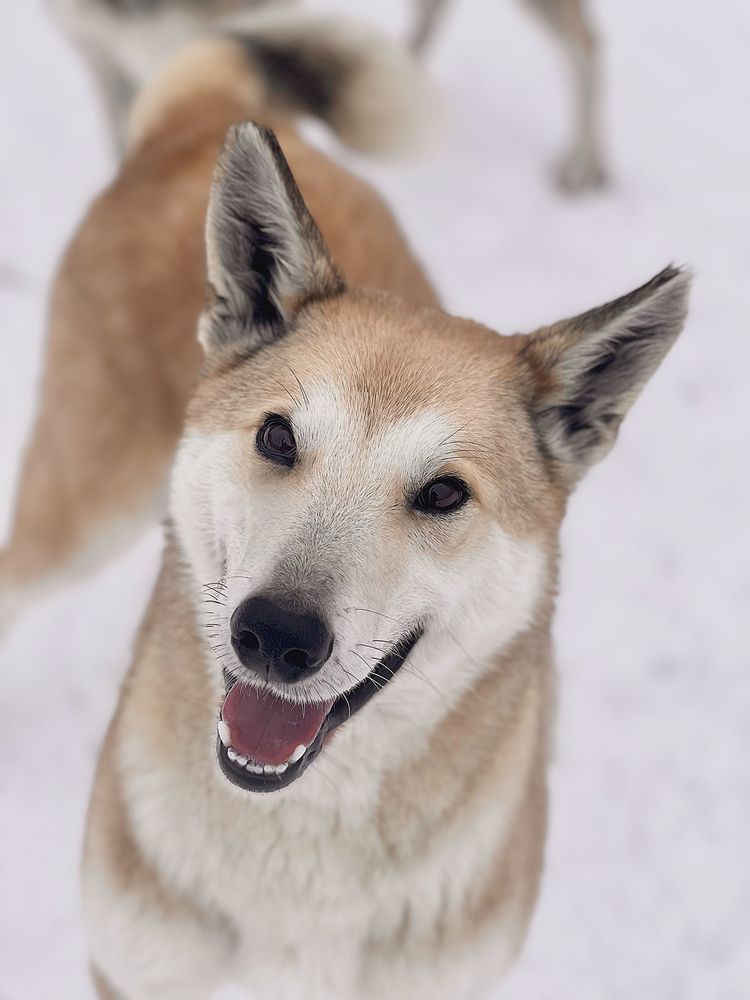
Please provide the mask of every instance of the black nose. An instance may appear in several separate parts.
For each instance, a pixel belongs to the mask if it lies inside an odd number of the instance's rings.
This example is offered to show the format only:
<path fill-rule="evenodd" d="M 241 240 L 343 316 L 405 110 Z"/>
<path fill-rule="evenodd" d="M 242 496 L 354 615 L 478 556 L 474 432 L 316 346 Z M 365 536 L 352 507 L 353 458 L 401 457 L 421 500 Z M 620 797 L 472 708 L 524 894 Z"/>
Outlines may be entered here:
<path fill-rule="evenodd" d="M 264 678 L 287 683 L 294 683 L 311 676 L 318 671 L 331 655 L 334 639 L 333 635 L 324 621 L 314 615 L 283 604 L 266 596 L 259 595 L 247 599 L 238 606 L 232 615 L 231 626 L 232 646 L 243 665 L 254 670 Z"/>

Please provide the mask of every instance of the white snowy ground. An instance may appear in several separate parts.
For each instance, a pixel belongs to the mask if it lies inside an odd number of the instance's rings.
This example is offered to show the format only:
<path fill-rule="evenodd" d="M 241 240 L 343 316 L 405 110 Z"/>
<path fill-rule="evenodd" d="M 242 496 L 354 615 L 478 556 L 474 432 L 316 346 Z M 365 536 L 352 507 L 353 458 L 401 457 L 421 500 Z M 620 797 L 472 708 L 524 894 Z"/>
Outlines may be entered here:
<path fill-rule="evenodd" d="M 594 5 L 605 44 L 607 130 L 615 183 L 605 193 L 573 202 L 558 197 L 544 173 L 563 140 L 566 104 L 559 64 L 548 38 L 513 3 L 457 2 L 430 59 L 451 108 L 446 144 L 438 153 L 412 164 L 360 165 L 389 196 L 452 310 L 505 330 L 528 329 L 626 292 L 671 260 L 693 264 L 697 277 L 689 324 L 683 338 L 631 413 L 614 454 L 584 482 L 572 504 L 564 535 L 565 560 L 557 632 L 562 681 L 557 756 L 552 773 L 552 825 L 541 901 L 522 960 L 497 996 L 527 1000 L 740 1000 L 750 996 L 750 663 L 746 633 L 750 607 L 749 467 L 750 259 L 750 8 L 740 0 L 634 0 Z M 84 811 L 94 760 L 157 562 L 158 532 L 98 576 L 34 607 L 0 647 L 0 997 L 6 1000 L 88 997 L 75 877 Z M 43 341 L 43 303 L 50 271 L 71 228 L 112 167 L 93 93 L 77 58 L 45 18 L 38 0 L 24 0 L 0 9 L 0 518 L 7 522 L 19 452 L 32 410 Z M 407 0 L 376 4 L 378 18 L 398 30 L 405 21 Z"/>

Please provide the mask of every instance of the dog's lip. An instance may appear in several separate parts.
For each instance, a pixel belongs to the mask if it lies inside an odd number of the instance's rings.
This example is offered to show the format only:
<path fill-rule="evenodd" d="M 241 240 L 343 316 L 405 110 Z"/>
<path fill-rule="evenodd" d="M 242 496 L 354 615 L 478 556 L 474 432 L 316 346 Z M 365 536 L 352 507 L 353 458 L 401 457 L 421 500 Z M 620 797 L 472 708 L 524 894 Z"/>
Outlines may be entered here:
<path fill-rule="evenodd" d="M 394 644 L 390 652 L 383 656 L 365 678 L 354 687 L 337 698 L 326 716 L 316 737 L 299 760 L 289 764 L 283 773 L 276 772 L 259 774 L 249 772 L 243 767 L 230 759 L 226 749 L 217 735 L 216 746 L 217 758 L 221 771 L 228 780 L 244 790 L 256 792 L 269 792 L 279 790 L 294 782 L 307 768 L 318 755 L 327 736 L 340 725 L 346 722 L 392 679 L 404 663 L 423 633 L 423 626 L 417 625 Z M 236 681 L 229 679 L 225 673 L 229 691 Z M 378 683 L 373 683 L 375 676 Z M 385 667 L 385 673 L 380 672 Z"/>

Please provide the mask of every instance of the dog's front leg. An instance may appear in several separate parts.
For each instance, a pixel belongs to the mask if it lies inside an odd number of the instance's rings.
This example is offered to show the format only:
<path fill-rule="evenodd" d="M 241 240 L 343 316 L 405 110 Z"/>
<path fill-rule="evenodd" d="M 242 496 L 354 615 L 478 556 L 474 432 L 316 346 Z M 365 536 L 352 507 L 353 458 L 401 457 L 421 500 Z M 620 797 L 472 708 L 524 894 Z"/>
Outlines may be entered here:
<path fill-rule="evenodd" d="M 237 938 L 226 918 L 203 905 L 195 892 L 175 886 L 174 876 L 146 855 L 129 812 L 113 750 L 114 738 L 110 732 L 100 759 L 88 819 L 82 868 L 83 909 L 91 958 L 93 980 L 101 1000 L 207 1000 L 221 983 L 231 979 Z"/>
<path fill-rule="evenodd" d="M 207 1000 L 224 980 L 231 978 L 234 945 L 233 936 L 221 921 L 202 913 L 188 901 L 170 893 L 155 873 L 133 867 L 128 877 L 132 884 L 122 885 L 119 875 L 97 872 L 93 888 L 91 872 L 87 876 L 86 911 L 89 938 L 92 950 L 92 978 L 99 1000 Z"/>

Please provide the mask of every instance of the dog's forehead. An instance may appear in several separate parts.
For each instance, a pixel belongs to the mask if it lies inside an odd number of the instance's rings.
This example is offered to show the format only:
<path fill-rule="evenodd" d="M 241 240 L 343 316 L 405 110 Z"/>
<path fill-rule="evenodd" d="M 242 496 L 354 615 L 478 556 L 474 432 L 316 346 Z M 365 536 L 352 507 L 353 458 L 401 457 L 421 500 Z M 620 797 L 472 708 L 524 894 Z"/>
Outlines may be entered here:
<path fill-rule="evenodd" d="M 369 465 L 376 469 L 411 468 L 427 461 L 438 464 L 454 458 L 456 437 L 461 427 L 454 417 L 434 406 L 422 406 L 409 413 L 396 415 L 384 407 L 379 419 L 361 405 L 361 400 L 344 386 L 326 378 L 311 381 L 305 388 L 305 394 L 293 413 L 295 428 L 302 443 L 311 448 L 323 450 L 335 447 L 347 452 L 355 451 L 366 454 Z"/>

